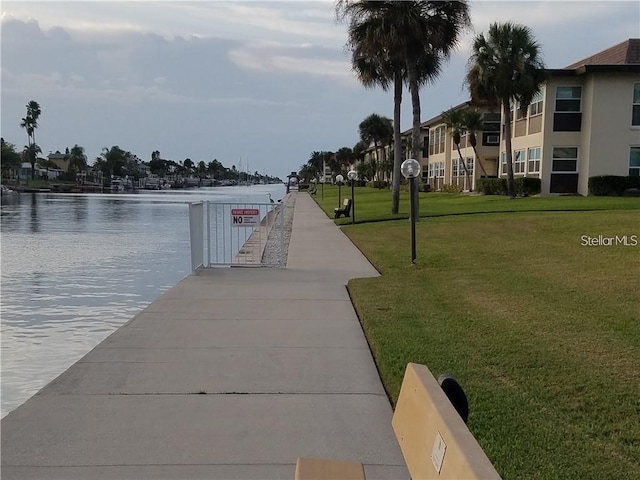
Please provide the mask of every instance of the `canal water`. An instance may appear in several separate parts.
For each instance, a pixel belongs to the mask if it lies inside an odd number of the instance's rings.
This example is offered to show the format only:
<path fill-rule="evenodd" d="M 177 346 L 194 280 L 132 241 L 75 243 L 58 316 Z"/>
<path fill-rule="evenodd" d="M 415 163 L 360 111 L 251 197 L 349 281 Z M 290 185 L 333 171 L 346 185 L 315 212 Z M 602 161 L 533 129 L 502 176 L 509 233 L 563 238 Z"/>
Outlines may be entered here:
<path fill-rule="evenodd" d="M 275 200 L 284 197 L 283 184 L 245 187 L 218 187 L 181 191 L 143 192 L 136 194 L 24 194 L 2 198 L 0 248 L 1 255 L 0 294 L 1 344 L 1 417 L 20 405 L 168 289 L 190 274 L 190 254 L 188 202 L 204 200 L 219 202 L 266 203 L 270 192 Z"/>

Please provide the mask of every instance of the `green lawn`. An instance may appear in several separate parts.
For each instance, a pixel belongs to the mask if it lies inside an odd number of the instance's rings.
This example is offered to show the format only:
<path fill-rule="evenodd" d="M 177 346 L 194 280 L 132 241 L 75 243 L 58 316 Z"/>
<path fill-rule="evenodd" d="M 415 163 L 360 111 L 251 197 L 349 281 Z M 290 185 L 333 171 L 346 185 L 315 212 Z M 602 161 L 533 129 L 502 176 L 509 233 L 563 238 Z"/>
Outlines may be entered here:
<path fill-rule="evenodd" d="M 442 193 L 420 193 L 420 217 L 489 212 L 557 211 L 640 209 L 640 199 L 620 197 L 584 197 L 580 196 L 530 197 L 510 200 L 505 196 L 461 195 Z M 391 190 L 360 187 L 355 189 L 356 223 L 390 220 L 409 217 L 409 195 L 405 186 L 401 193 L 399 214 L 391 216 Z M 320 191 L 313 197 L 329 216 L 333 217 L 333 209 L 338 206 L 338 187 L 326 185 L 324 189 L 324 201 Z M 351 187 L 341 187 L 341 198 L 351 197 Z M 341 218 L 337 224 L 349 224 L 352 220 Z"/>
<path fill-rule="evenodd" d="M 418 262 L 414 267 L 410 262 L 410 230 L 408 220 L 366 223 L 343 227 L 345 232 L 381 272 L 382 277 L 352 280 L 348 287 L 390 398 L 396 400 L 407 362 L 426 364 L 436 377 L 445 371 L 454 375 L 463 385 L 470 401 L 469 427 L 503 478 L 640 479 L 640 246 L 582 246 L 582 236 L 640 236 L 640 201 L 636 199 L 577 197 L 509 199 L 495 197 L 424 194 L 421 200 L 421 219 L 417 226 Z M 367 207 L 365 200 L 383 194 L 362 189 L 362 219 L 384 220 L 391 195 Z M 547 210 L 553 211 L 457 215 L 466 211 Z"/>

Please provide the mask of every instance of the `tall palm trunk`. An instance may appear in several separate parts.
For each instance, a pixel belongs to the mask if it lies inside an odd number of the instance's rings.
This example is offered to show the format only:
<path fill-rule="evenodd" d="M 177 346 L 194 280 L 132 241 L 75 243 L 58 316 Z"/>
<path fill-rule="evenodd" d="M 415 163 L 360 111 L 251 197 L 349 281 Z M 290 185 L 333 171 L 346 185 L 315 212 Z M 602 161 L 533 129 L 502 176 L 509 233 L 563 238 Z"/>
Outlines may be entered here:
<path fill-rule="evenodd" d="M 504 130 L 506 147 L 507 173 L 507 194 L 510 199 L 516 199 L 513 167 L 512 160 L 512 149 L 511 126 L 511 118 L 509 101 L 509 97 L 502 98 L 503 112 L 503 116 L 505 120 L 505 126 Z"/>
<path fill-rule="evenodd" d="M 401 72 L 396 70 L 394 77 L 394 118 L 393 122 L 394 150 L 394 160 L 392 184 L 392 214 L 399 214 L 399 205 L 401 174 L 402 155 L 401 134 L 400 122 L 402 94 L 403 85 Z"/>
<path fill-rule="evenodd" d="M 412 157 L 419 162 L 420 125 L 421 120 L 417 64 L 415 57 L 408 52 L 406 56 L 407 64 L 407 74 L 409 82 L 409 87 L 412 103 Z M 419 221 L 419 199 L 418 188 L 414 189 L 415 195 L 411 200 L 413 203 L 415 215 L 415 221 Z M 416 188 L 419 179 L 415 178 L 410 181 L 416 182 Z"/>
<path fill-rule="evenodd" d="M 459 155 L 460 163 L 464 171 L 467 178 L 467 180 L 469 184 L 469 190 L 471 190 L 471 185 L 472 185 L 469 172 L 466 166 L 466 163 L 463 158 L 461 154 L 460 145 L 459 141 L 455 142 L 457 151 Z"/>
<path fill-rule="evenodd" d="M 377 188 L 380 189 L 381 187 L 381 169 L 380 164 L 379 149 L 377 141 L 374 141 L 375 156 L 374 169 L 374 175 L 375 183 L 377 184 Z"/>
<path fill-rule="evenodd" d="M 469 137 L 469 141 L 471 144 L 475 157 L 478 161 L 478 165 L 479 165 L 485 178 L 488 177 L 487 173 L 479 156 L 477 150 L 476 145 L 477 147 L 477 141 L 476 137 L 474 133 L 470 132 Z"/>

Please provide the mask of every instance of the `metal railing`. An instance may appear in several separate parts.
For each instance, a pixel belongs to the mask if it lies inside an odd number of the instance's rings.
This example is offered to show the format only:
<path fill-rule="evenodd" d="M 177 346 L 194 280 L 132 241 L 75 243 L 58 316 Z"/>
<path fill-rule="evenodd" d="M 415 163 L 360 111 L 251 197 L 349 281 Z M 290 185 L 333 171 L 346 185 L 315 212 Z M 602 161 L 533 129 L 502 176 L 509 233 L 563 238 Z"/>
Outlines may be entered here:
<path fill-rule="evenodd" d="M 284 204 L 262 203 L 221 203 L 205 201 L 190 204 L 190 233 L 192 268 L 194 272 L 200 268 L 228 266 L 261 266 L 284 267 Z M 269 249 L 272 254 L 264 255 L 268 243 L 278 244 L 276 248 Z"/>

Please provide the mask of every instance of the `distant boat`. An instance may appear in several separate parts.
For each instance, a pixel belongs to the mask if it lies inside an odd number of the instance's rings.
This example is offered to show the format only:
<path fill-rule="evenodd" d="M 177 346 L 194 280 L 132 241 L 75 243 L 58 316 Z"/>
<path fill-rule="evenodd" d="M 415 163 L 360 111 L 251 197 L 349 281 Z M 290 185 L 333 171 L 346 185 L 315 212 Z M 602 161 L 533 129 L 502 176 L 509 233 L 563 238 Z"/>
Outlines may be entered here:
<path fill-rule="evenodd" d="M 10 189 L 5 185 L 0 185 L 0 194 L 4 196 L 5 195 L 16 195 L 19 193 L 15 191 Z"/>
<path fill-rule="evenodd" d="M 127 190 L 133 190 L 133 185 L 130 179 L 128 178 L 112 177 L 110 188 L 109 188 L 111 192 L 123 192 Z"/>

